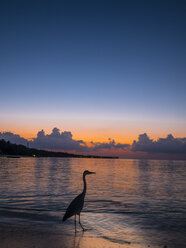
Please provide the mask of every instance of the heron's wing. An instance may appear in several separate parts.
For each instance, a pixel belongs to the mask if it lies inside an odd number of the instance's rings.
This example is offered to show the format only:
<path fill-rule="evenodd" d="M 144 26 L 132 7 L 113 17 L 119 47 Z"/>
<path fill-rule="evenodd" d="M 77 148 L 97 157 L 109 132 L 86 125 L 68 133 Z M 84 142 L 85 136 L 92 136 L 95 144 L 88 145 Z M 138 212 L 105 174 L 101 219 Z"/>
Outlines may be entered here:
<path fill-rule="evenodd" d="M 65 214 L 63 218 L 63 222 L 64 221 L 69 218 L 72 217 L 72 216 L 80 213 L 83 207 L 84 203 L 84 194 L 81 194 L 79 195 L 75 198 L 74 198 L 68 207 Z"/>

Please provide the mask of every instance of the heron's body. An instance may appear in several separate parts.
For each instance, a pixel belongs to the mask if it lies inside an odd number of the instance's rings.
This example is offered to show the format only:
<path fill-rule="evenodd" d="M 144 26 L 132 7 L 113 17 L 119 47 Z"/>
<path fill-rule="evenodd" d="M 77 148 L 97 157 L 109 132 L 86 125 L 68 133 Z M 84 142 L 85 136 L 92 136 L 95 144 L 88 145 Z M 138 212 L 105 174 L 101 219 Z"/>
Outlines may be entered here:
<path fill-rule="evenodd" d="M 64 221 L 69 218 L 75 215 L 80 215 L 81 212 L 83 208 L 84 204 L 84 202 L 85 194 L 82 193 L 80 194 L 75 198 L 73 200 L 68 207 L 65 214 L 63 218 L 63 222 Z"/>
<path fill-rule="evenodd" d="M 68 207 L 65 214 L 63 218 L 63 222 L 64 221 L 69 218 L 73 216 L 75 216 L 75 232 L 76 230 L 76 215 L 79 215 L 79 223 L 83 230 L 84 230 L 84 229 L 80 221 L 80 214 L 83 208 L 84 204 L 84 200 L 86 192 L 86 181 L 85 176 L 89 174 L 95 174 L 94 172 L 84 171 L 83 176 L 84 187 L 82 193 L 80 194 L 75 198 L 74 198 Z"/>

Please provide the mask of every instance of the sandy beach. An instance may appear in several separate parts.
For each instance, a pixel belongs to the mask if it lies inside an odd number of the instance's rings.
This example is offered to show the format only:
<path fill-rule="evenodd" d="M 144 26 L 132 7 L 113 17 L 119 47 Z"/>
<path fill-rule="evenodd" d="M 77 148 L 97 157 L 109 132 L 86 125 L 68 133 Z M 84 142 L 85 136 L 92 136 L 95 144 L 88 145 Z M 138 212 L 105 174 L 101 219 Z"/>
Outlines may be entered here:
<path fill-rule="evenodd" d="M 100 248 L 114 248 L 119 247 L 128 248 L 157 247 L 162 247 L 160 246 L 156 246 L 140 244 L 133 244 L 129 242 L 121 240 L 117 240 L 106 237 L 87 237 L 88 230 L 85 232 L 79 231 L 75 234 L 72 228 L 71 233 L 67 232 L 61 228 L 57 228 L 53 225 L 48 226 L 43 223 L 37 223 L 22 221 L 24 222 L 16 221 L 10 222 L 5 220 L 1 220 L 0 227 L 0 240 L 1 248 L 18 248 L 22 247 L 29 248 Z"/>
<path fill-rule="evenodd" d="M 53 227 L 48 227 L 39 225 L 31 224 L 22 224 L 18 226 L 13 223 L 4 223 L 6 222 L 0 224 L 0 240 L 1 248 L 13 248 L 11 247 L 18 248 L 22 247 L 31 248 L 47 248 L 51 247 L 60 248 L 83 248 L 88 247 L 92 248 L 99 247 L 129 247 L 129 244 L 123 244 L 115 243 L 103 238 L 96 238 L 84 237 L 84 233 L 80 231 L 75 235 L 73 232 L 71 235 L 67 233 L 61 233 Z M 134 247 L 131 244 L 130 247 Z"/>

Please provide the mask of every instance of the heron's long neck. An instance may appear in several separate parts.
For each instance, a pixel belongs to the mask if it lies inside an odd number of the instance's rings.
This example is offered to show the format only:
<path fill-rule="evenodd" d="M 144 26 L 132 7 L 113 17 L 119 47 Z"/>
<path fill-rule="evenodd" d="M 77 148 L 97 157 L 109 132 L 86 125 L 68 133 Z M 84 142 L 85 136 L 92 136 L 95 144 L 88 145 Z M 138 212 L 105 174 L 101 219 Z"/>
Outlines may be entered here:
<path fill-rule="evenodd" d="M 83 179 L 84 185 L 83 193 L 85 196 L 86 192 L 86 187 L 87 189 L 86 182 L 85 175 L 83 175 Z"/>

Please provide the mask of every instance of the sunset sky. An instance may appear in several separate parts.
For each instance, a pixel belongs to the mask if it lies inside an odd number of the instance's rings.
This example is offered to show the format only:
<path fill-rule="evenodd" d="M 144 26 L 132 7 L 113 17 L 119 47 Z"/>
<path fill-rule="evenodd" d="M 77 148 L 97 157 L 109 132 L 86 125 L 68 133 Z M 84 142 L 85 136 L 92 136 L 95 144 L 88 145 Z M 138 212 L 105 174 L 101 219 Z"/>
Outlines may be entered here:
<path fill-rule="evenodd" d="M 103 1 L 56 1 L 38 0 L 16 1 L 3 0 L 0 4 L 0 28 L 1 32 L 0 47 L 0 132 L 11 132 L 25 138 L 36 138 L 38 131 L 44 130 L 49 135 L 54 127 L 59 128 L 61 132 L 70 131 L 74 140 L 82 140 L 86 142 L 107 142 L 109 138 L 114 139 L 116 143 L 127 144 L 132 144 L 140 134 L 147 133 L 151 139 L 165 138 L 169 133 L 178 138 L 186 138 L 186 44 L 186 1 L 157 0 Z"/>

